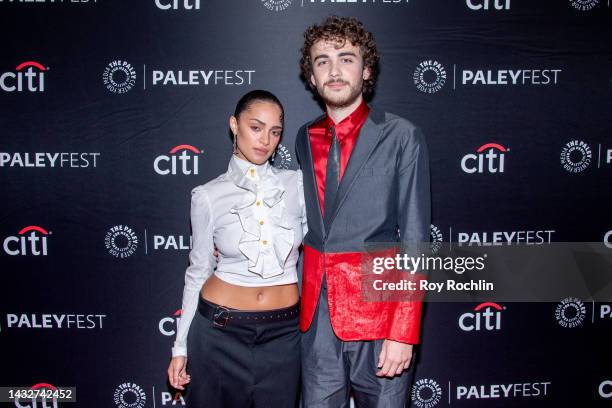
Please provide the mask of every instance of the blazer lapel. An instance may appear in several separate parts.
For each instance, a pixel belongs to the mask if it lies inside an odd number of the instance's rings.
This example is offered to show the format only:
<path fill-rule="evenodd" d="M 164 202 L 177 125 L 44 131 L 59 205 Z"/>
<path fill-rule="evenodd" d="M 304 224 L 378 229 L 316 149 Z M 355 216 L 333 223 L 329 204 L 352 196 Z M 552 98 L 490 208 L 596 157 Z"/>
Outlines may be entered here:
<path fill-rule="evenodd" d="M 300 155 L 302 169 L 303 173 L 305 200 L 306 206 L 312 210 L 308 213 L 317 215 L 317 220 L 309 223 L 309 228 L 318 230 L 316 235 L 323 237 L 324 228 L 323 221 L 315 175 L 308 127 L 322 118 L 320 117 L 304 126 L 303 132 L 298 135 L 299 150 L 304 154 Z"/>
<path fill-rule="evenodd" d="M 367 118 L 361 129 L 341 180 L 333 209 L 333 213 L 329 222 L 331 225 L 344 201 L 353 184 L 373 150 L 378 143 L 382 134 L 382 126 L 377 125 L 384 117 L 384 113 L 371 109 Z"/>

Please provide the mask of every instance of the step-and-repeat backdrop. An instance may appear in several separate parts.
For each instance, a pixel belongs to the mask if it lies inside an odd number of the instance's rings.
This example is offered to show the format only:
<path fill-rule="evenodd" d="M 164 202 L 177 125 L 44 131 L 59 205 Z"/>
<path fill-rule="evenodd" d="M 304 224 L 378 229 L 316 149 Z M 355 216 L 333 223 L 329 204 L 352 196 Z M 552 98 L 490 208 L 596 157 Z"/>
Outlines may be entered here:
<path fill-rule="evenodd" d="M 608 0 L 106 0 L 0 0 L 0 86 L 1 280 L 0 338 L 2 353 L 1 386 L 49 385 L 76 388 L 77 403 L 0 403 L 23 408 L 59 406 L 137 408 L 184 405 L 182 394 L 168 387 L 166 372 L 181 306 L 183 279 L 190 246 L 190 190 L 225 171 L 232 151 L 227 122 L 241 94 L 260 87 L 276 93 L 286 107 L 286 128 L 275 166 L 297 169 L 293 145 L 298 127 L 322 111 L 299 75 L 298 61 L 304 28 L 330 14 L 358 17 L 375 35 L 381 55 L 381 73 L 372 104 L 411 120 L 423 129 L 430 149 L 433 199 L 432 239 L 459 245 L 543 245 L 566 241 L 604 242 L 612 252 L 611 177 L 612 8 Z M 431 303 L 426 306 L 411 401 L 413 407 L 604 406 L 612 403 L 611 331 L 612 304 L 584 302 L 571 296 L 554 303 Z"/>

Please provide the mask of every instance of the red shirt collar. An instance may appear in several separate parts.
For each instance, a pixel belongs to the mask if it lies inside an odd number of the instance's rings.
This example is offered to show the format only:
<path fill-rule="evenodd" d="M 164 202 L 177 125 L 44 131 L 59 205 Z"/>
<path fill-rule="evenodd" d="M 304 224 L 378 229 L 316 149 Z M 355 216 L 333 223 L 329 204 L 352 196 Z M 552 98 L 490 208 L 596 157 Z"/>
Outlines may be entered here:
<path fill-rule="evenodd" d="M 326 113 L 325 125 L 329 128 L 334 127 L 337 139 L 340 141 L 346 136 L 363 125 L 369 113 L 369 108 L 363 99 L 360 104 L 352 113 L 337 124 L 334 123 L 330 115 Z"/>

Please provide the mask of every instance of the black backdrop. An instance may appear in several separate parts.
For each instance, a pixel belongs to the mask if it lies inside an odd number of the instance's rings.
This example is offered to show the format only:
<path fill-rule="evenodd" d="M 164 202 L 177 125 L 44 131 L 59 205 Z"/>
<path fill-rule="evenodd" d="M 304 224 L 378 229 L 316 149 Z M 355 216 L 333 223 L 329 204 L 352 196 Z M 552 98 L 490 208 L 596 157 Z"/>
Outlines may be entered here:
<path fill-rule="evenodd" d="M 232 150 L 226 123 L 239 97 L 249 89 L 264 88 L 276 93 L 286 107 L 286 128 L 276 166 L 297 168 L 292 146 L 299 126 L 322 110 L 300 79 L 298 63 L 303 29 L 331 13 L 357 17 L 375 34 L 381 56 L 381 73 L 372 104 L 412 120 L 424 130 L 430 149 L 433 203 L 432 237 L 457 244 L 469 237 L 471 242 L 491 243 L 492 233 L 528 231 L 539 246 L 556 241 L 604 241 L 612 248 L 611 192 L 612 150 L 610 116 L 612 81 L 611 8 L 608 0 L 439 0 L 381 1 L 266 0 L 0 1 L 2 45 L 0 49 L 0 180 L 2 187 L 0 274 L 2 278 L 0 333 L 3 354 L 0 386 L 29 386 L 39 383 L 77 387 L 77 404 L 61 402 L 56 406 L 101 407 L 157 407 L 183 404 L 180 396 L 166 386 L 166 370 L 179 311 L 190 237 L 189 214 L 190 190 L 225 171 Z M 612 372 L 610 368 L 611 304 L 583 302 L 569 298 L 555 303 L 509 303 L 474 311 L 477 304 L 427 304 L 419 350 L 412 406 L 604 406 L 612 401 Z M 499 327 L 472 326 L 486 311 L 500 321 Z M 5 406 L 35 407 L 26 401 Z"/>

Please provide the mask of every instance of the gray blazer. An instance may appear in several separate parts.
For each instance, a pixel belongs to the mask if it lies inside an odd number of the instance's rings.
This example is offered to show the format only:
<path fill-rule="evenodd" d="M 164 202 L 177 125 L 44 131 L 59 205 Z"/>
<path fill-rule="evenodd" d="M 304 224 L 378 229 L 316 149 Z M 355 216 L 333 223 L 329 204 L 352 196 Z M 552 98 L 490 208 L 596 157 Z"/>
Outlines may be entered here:
<path fill-rule="evenodd" d="M 329 225 L 324 225 L 319 202 L 308 131 L 308 127 L 318 121 L 320 117 L 302 126 L 298 132 L 296 143 L 296 155 L 303 171 L 304 190 L 308 223 L 308 231 L 303 243 L 321 252 L 358 252 L 364 250 L 364 244 L 399 242 L 406 244 L 414 250 L 414 245 L 430 241 L 430 177 L 427 145 L 420 129 L 407 120 L 392 114 L 371 109 L 358 137 L 340 184 Z"/>

